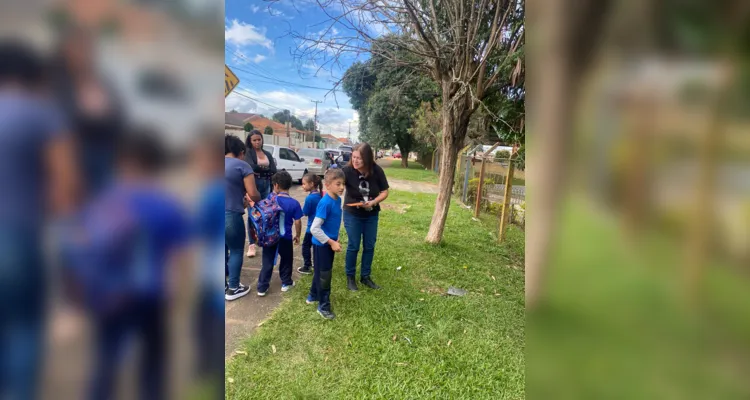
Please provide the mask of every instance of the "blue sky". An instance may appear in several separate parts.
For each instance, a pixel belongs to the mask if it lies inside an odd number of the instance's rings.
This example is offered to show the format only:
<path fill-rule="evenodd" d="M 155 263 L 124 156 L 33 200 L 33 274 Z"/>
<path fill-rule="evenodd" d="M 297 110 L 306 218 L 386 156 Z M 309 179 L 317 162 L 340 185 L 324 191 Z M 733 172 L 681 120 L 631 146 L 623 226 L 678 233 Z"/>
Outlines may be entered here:
<path fill-rule="evenodd" d="M 297 46 L 294 39 L 288 35 L 290 30 L 301 32 L 319 32 L 327 26 L 319 23 L 327 20 L 326 15 L 313 3 L 303 0 L 284 0 L 272 3 L 260 0 L 225 0 L 225 62 L 240 79 L 240 85 L 226 100 L 225 107 L 227 111 L 234 109 L 241 112 L 261 113 L 268 117 L 279 110 L 273 107 L 286 108 L 303 121 L 314 116 L 315 105 L 311 100 L 318 100 L 318 119 L 322 133 L 345 137 L 351 124 L 352 138 L 356 138 L 358 130 L 358 115 L 351 107 L 348 97 L 341 91 L 336 92 L 337 107 L 333 94 L 328 92 L 335 82 L 355 60 L 353 56 L 342 60 L 341 66 L 319 71 L 314 59 L 296 60 L 293 53 Z"/>

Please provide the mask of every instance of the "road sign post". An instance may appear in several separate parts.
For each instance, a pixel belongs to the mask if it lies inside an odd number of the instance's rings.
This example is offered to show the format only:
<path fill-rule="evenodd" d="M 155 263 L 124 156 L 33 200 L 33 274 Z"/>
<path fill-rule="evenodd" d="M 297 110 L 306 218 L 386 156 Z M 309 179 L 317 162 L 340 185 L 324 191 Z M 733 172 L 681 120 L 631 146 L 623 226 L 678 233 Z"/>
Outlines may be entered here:
<path fill-rule="evenodd" d="M 225 98 L 236 88 L 239 83 L 239 79 L 231 70 L 226 64 L 225 67 Z"/>

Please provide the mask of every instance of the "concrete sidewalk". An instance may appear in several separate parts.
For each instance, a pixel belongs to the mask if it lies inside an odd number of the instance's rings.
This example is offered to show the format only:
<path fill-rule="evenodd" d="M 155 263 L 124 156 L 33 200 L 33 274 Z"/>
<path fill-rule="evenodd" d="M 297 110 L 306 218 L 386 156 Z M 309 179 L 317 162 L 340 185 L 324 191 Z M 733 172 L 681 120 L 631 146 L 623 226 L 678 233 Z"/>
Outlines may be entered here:
<path fill-rule="evenodd" d="M 225 301 L 225 357 L 229 358 L 240 348 L 243 341 L 250 337 L 259 324 L 267 318 L 275 308 L 279 306 L 283 299 L 280 280 L 278 276 L 278 269 L 275 268 L 268 293 L 265 297 L 257 297 L 257 281 L 261 266 L 261 257 L 262 251 L 259 247 L 255 258 L 243 257 L 244 261 L 241 276 L 241 283 L 251 288 L 250 293 L 244 297 L 233 301 Z M 301 246 L 295 246 L 294 253 L 293 279 L 297 282 L 301 276 L 296 269 L 302 265 Z M 303 205 L 306 194 L 299 185 L 294 185 L 289 194 Z M 293 290 L 310 290 L 303 285 L 294 288 Z M 307 222 L 307 218 L 303 218 L 303 236 Z"/>

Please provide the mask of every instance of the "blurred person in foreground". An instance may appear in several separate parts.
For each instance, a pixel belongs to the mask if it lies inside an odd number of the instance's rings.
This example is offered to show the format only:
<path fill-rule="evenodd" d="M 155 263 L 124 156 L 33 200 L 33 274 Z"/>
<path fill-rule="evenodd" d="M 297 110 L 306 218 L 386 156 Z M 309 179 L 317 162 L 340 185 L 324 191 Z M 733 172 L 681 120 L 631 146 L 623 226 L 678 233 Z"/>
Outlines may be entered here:
<path fill-rule="evenodd" d="M 31 399 L 36 397 L 44 336 L 44 312 L 47 296 L 42 239 L 44 227 L 51 216 L 62 217 L 71 212 L 75 199 L 75 173 L 72 143 L 65 127 L 64 120 L 47 97 L 45 69 L 42 59 L 27 44 L 5 39 L 0 41 L 0 193 L 0 287 L 0 399 Z"/>
<path fill-rule="evenodd" d="M 224 194 L 225 186 L 221 168 L 221 161 L 218 157 L 221 147 L 221 137 L 209 133 L 202 137 L 195 146 L 193 155 L 197 174 L 202 181 L 202 192 L 199 198 L 195 228 L 201 254 L 199 258 L 197 275 L 199 279 L 195 324 L 196 331 L 197 363 L 197 375 L 201 385 L 205 385 L 212 397 L 224 399 L 224 294 L 222 290 L 222 279 L 221 266 L 224 255 L 224 223 L 221 219 L 221 207 L 224 203 Z"/>
<path fill-rule="evenodd" d="M 118 149 L 115 180 L 112 185 L 95 198 L 84 211 L 76 232 L 70 265 L 79 291 L 78 295 L 91 322 L 95 339 L 94 345 L 95 355 L 89 399 L 112 399 L 117 375 L 132 337 L 140 339 L 143 345 L 140 361 L 140 399 L 166 399 L 167 322 L 168 311 L 173 294 L 170 289 L 176 289 L 177 266 L 183 264 L 188 235 L 187 215 L 180 201 L 165 190 L 157 179 L 166 159 L 165 150 L 152 131 L 135 131 L 125 135 Z"/>
<path fill-rule="evenodd" d="M 97 71 L 94 39 L 87 30 L 76 27 L 66 27 L 62 33 L 52 68 L 54 80 L 55 95 L 70 124 L 76 139 L 76 145 L 81 158 L 81 171 L 86 183 L 88 196 L 93 196 L 110 183 L 113 177 L 117 143 L 122 137 L 125 121 L 125 117 L 114 90 Z"/>

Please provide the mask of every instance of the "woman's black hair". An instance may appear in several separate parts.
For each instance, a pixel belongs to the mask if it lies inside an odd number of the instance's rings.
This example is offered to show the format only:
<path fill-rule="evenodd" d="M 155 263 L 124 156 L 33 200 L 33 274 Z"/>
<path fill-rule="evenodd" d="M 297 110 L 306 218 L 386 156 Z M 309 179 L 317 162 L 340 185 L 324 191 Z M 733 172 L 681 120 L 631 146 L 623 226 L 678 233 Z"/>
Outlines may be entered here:
<path fill-rule="evenodd" d="M 264 144 L 264 138 L 262 133 L 258 130 L 252 130 L 248 135 L 246 139 L 245 144 L 247 149 L 251 149 L 253 148 L 252 143 L 252 137 L 256 135 L 260 136 L 261 140 L 261 150 Z"/>
<path fill-rule="evenodd" d="M 367 143 L 363 142 L 354 146 L 352 153 L 358 151 L 363 162 L 364 168 L 364 173 L 365 177 L 369 177 L 370 173 L 372 175 L 374 160 L 372 147 Z"/>
<path fill-rule="evenodd" d="M 242 153 L 246 151 L 245 145 L 240 138 L 230 134 L 225 134 L 225 155 L 232 153 L 236 157 L 240 157 Z"/>
<path fill-rule="evenodd" d="M 278 184 L 281 190 L 289 190 L 292 185 L 292 178 L 290 174 L 286 171 L 279 171 L 273 175 L 271 182 L 272 182 L 272 185 Z"/>
<path fill-rule="evenodd" d="M 0 41 L 0 85 L 9 83 L 18 84 L 27 89 L 32 89 L 40 84 L 40 82 L 46 78 L 46 72 L 45 63 L 43 60 L 30 45 L 13 39 L 5 39 Z"/>
<path fill-rule="evenodd" d="M 322 193 L 323 189 L 322 181 L 320 177 L 316 174 L 312 173 L 307 173 L 309 174 L 304 175 L 303 179 L 312 183 L 318 191 Z"/>

